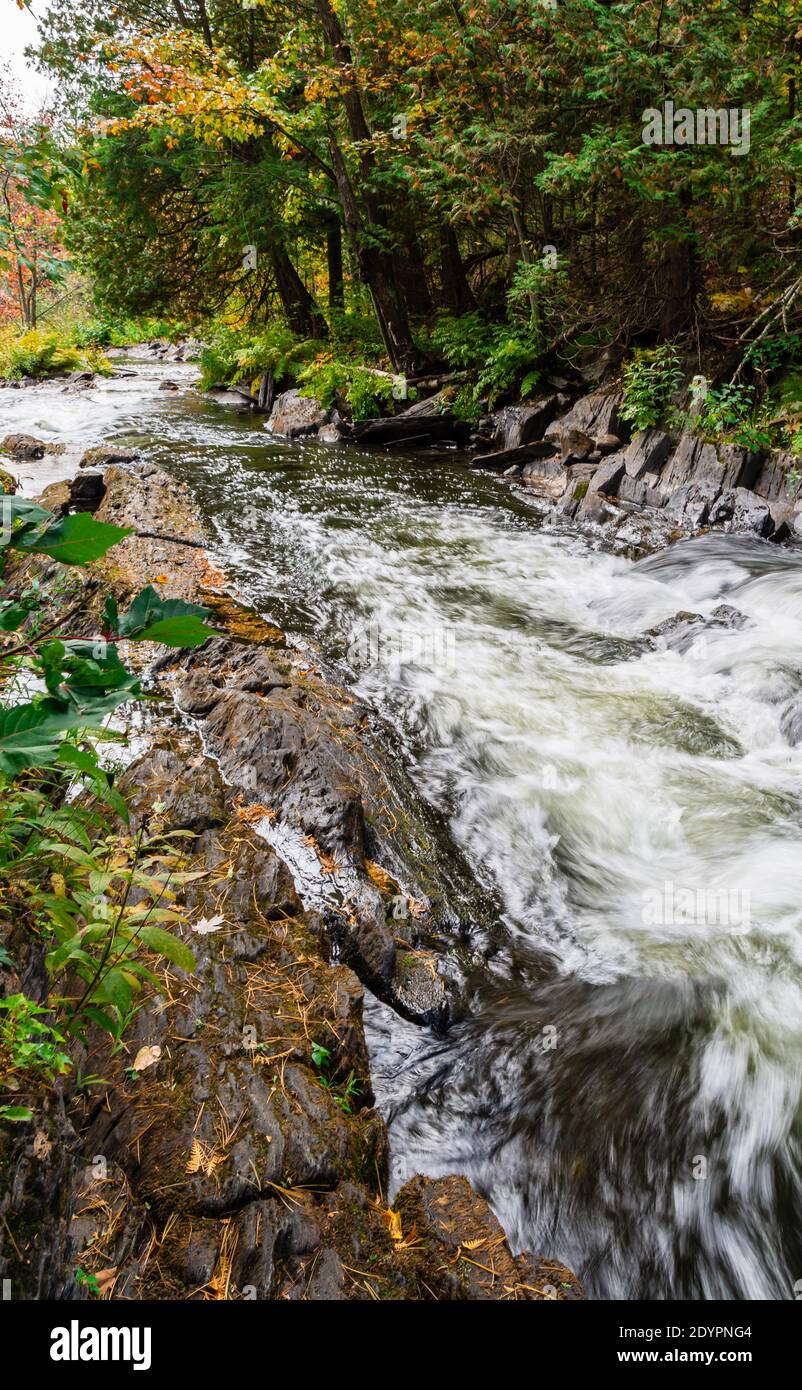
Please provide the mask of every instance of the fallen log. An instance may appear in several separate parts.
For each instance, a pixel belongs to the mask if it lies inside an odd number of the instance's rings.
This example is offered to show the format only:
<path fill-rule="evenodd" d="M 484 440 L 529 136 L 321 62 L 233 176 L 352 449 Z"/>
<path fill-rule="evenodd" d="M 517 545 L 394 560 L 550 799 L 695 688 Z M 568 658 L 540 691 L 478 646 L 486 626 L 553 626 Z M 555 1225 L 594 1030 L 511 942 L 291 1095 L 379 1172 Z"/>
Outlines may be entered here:
<path fill-rule="evenodd" d="M 419 443 L 437 443 L 449 441 L 459 444 L 467 441 L 470 431 L 470 426 L 448 414 L 418 417 L 402 416 L 391 418 L 381 418 L 355 422 L 352 428 L 352 439 L 362 444 L 395 445 L 401 442 L 412 445 Z"/>
<path fill-rule="evenodd" d="M 557 445 L 551 441 L 542 441 L 477 456 L 471 460 L 471 469 L 488 469 L 494 471 L 502 471 L 513 465 L 539 459 L 550 459 L 558 452 Z"/>

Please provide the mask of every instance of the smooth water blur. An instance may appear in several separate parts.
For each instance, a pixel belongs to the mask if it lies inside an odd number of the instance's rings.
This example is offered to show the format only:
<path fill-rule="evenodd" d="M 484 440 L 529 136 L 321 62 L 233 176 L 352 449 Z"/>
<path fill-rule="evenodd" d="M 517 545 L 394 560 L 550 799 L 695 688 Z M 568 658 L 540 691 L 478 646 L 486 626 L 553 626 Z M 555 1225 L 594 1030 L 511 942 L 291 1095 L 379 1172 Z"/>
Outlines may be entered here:
<path fill-rule="evenodd" d="M 565 1259 L 598 1297 L 791 1298 L 802 1271 L 799 1186 L 802 1067 L 802 689 L 802 553 L 724 535 L 694 540 L 639 564 L 612 556 L 565 523 L 548 521 L 520 489 L 468 470 L 457 454 L 413 457 L 272 441 L 250 417 L 155 388 L 172 367 L 149 369 L 153 380 L 102 385 L 88 426 L 137 447 L 193 487 L 229 572 L 262 611 L 345 670 L 356 690 L 398 728 L 416 783 L 442 813 L 482 885 L 502 903 L 502 929 L 490 942 L 477 936 L 470 1015 L 442 1038 L 420 1031 L 371 1001 L 368 1020 L 377 1095 L 391 1123 L 395 1185 L 414 1172 L 465 1172 L 487 1194 L 515 1244 Z M 30 415 L 25 392 L 0 392 L 0 414 L 16 430 L 81 433 L 74 400 L 47 391 Z M 680 612 L 703 615 L 659 636 L 648 632 Z"/>

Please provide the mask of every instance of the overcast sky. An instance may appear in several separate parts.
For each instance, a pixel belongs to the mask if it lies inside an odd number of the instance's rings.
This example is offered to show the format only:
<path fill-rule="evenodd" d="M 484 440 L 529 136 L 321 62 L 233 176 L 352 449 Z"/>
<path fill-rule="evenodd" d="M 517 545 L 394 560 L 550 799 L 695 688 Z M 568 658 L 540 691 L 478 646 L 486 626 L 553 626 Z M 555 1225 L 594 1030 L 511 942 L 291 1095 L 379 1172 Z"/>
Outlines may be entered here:
<path fill-rule="evenodd" d="M 19 10 L 14 0 L 0 0 L 0 57 L 9 65 L 23 92 L 27 106 L 32 110 L 38 108 L 53 90 L 51 82 L 25 62 L 24 51 L 26 46 L 35 42 L 37 38 L 37 25 L 34 14 L 41 14 L 47 9 L 46 0 L 33 0 L 33 14 L 29 10 Z"/>

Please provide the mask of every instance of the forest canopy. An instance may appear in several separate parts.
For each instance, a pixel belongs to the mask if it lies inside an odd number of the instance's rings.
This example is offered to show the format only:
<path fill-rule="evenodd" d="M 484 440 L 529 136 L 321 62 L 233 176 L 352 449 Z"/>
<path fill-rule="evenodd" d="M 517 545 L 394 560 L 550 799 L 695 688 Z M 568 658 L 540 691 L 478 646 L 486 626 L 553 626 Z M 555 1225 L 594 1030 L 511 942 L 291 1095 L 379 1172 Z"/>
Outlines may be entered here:
<path fill-rule="evenodd" d="M 592 0 L 142 0 L 111 7 L 102 0 L 52 0 L 41 13 L 37 61 L 57 79 L 62 100 L 64 236 L 102 311 L 257 325 L 380 359 L 393 371 L 415 375 L 437 363 L 487 365 L 493 387 L 526 383 L 543 353 L 585 345 L 647 346 L 680 338 L 727 352 L 774 317 L 791 334 L 798 286 L 802 144 L 799 99 L 802 23 L 795 0 L 725 0 L 701 7 L 683 0 L 602 3 Z"/>

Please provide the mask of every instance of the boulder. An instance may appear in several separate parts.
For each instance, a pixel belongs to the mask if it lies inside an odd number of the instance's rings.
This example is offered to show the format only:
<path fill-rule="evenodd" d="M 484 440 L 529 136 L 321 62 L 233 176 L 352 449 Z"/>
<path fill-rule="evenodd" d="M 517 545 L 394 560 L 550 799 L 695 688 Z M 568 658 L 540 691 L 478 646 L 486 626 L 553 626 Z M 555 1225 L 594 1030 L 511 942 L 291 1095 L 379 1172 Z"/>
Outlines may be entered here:
<path fill-rule="evenodd" d="M 543 438 L 544 432 L 554 419 L 558 406 L 558 397 L 553 394 L 530 405 L 515 405 L 504 408 L 496 417 L 496 425 L 494 443 L 497 449 L 510 450 Z"/>
<path fill-rule="evenodd" d="M 95 386 L 95 374 L 91 371 L 76 371 L 69 375 L 67 384 L 63 389 L 63 393 L 68 394 L 76 394 L 81 393 Z"/>
<path fill-rule="evenodd" d="M 590 463 L 578 463 L 568 467 L 568 480 L 566 488 L 557 504 L 559 510 L 572 518 L 577 515 L 580 505 L 587 495 L 590 483 L 597 469 L 597 465 Z"/>
<path fill-rule="evenodd" d="M 786 539 L 796 532 L 796 519 L 799 513 L 798 487 L 789 482 L 789 476 L 798 473 L 800 466 L 800 458 L 787 452 L 772 451 L 763 460 L 751 484 L 752 490 L 767 501 L 779 538 Z"/>
<path fill-rule="evenodd" d="M 719 487 L 715 484 L 707 481 L 689 483 L 678 489 L 671 497 L 666 506 L 667 516 L 683 530 L 692 532 L 704 527 L 708 521 L 711 509 L 719 495 Z"/>
<path fill-rule="evenodd" d="M 539 496 L 557 502 L 565 493 L 569 480 L 569 473 L 563 461 L 555 458 L 535 460 L 526 464 L 522 471 L 522 477 L 527 486 Z"/>
<path fill-rule="evenodd" d="M 754 535 L 764 538 L 770 537 L 775 529 L 775 525 L 768 502 L 748 489 L 739 487 L 724 492 L 710 509 L 709 520 L 710 524 L 729 532 Z"/>
<path fill-rule="evenodd" d="M 98 468 L 135 461 L 138 457 L 135 452 L 128 450 L 106 445 L 102 445 L 88 449 L 81 458 L 78 468 Z"/>
<path fill-rule="evenodd" d="M 629 478 L 638 479 L 648 472 L 654 474 L 659 473 L 668 458 L 671 448 L 671 439 L 664 431 L 657 429 L 646 429 L 637 434 L 625 452 L 625 471 Z"/>
<path fill-rule="evenodd" d="M 574 429 L 582 431 L 596 441 L 605 436 L 614 435 L 627 440 L 630 432 L 626 422 L 622 420 L 620 412 L 623 401 L 623 393 L 607 390 L 599 390 L 577 400 L 566 415 L 552 422 L 544 432 L 544 438 L 559 437 L 564 431 Z"/>
<path fill-rule="evenodd" d="M 571 459 L 578 461 L 588 460 L 596 448 L 594 439 L 581 430 L 573 428 L 561 431 L 559 436 L 561 455 L 564 461 Z"/>
<path fill-rule="evenodd" d="M 97 472 L 84 472 L 77 475 L 72 479 L 69 485 L 69 499 L 67 505 L 68 511 L 93 513 L 97 510 L 103 500 L 106 491 L 102 475 Z"/>
<path fill-rule="evenodd" d="M 270 416 L 264 427 L 273 434 L 289 438 L 299 438 L 315 433 L 328 422 L 329 414 L 315 398 L 301 396 L 297 389 L 292 389 L 278 395 Z"/>
<path fill-rule="evenodd" d="M 589 485 L 587 496 L 590 497 L 597 494 L 608 496 L 615 496 L 625 471 L 624 453 L 619 453 L 611 456 L 601 463 L 595 471 Z"/>
<path fill-rule="evenodd" d="M 17 460 L 24 461 L 37 461 L 49 454 L 60 454 L 64 452 L 64 445 L 47 443 L 29 435 L 21 434 L 11 434 L 4 437 L 0 444 L 0 448 Z"/>
<path fill-rule="evenodd" d="M 662 471 L 662 482 L 667 491 L 672 491 L 694 484 L 709 484 L 719 491 L 751 486 L 759 469 L 759 456 L 736 445 L 722 445 L 717 447 L 690 433 L 685 433 L 680 438 L 676 451 Z"/>
<path fill-rule="evenodd" d="M 633 477 L 625 471 L 618 485 L 617 495 L 619 499 L 639 507 L 657 508 L 662 507 L 665 501 L 665 496 L 659 485 L 659 477 L 653 473 L 645 473 L 641 476 Z"/>
<path fill-rule="evenodd" d="M 693 484 L 703 483 L 714 486 L 719 492 L 723 484 L 724 469 L 718 460 L 715 448 L 696 435 L 685 433 L 681 437 L 674 453 L 662 472 L 663 484 L 667 491 L 674 492 L 686 489 Z"/>

